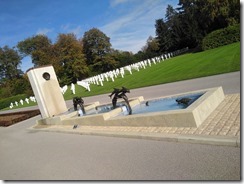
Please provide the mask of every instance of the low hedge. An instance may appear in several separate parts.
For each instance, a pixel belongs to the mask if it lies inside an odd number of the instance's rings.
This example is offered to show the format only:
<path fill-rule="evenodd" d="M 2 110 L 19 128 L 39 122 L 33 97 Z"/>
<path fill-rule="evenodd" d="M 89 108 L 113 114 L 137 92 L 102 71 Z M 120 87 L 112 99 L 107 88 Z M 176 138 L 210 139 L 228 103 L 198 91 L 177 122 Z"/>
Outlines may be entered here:
<path fill-rule="evenodd" d="M 26 94 L 21 94 L 19 95 L 13 96 L 8 98 L 0 99 L 0 110 L 10 106 L 11 102 L 14 103 L 16 100 L 19 104 L 19 102 L 22 98 L 23 101 L 27 96 Z"/>
<path fill-rule="evenodd" d="M 227 27 L 222 29 L 217 30 L 210 33 L 203 39 L 202 44 L 202 48 L 203 50 L 207 50 L 230 44 L 236 42 L 240 41 L 240 24 L 235 24 L 237 25 Z"/>

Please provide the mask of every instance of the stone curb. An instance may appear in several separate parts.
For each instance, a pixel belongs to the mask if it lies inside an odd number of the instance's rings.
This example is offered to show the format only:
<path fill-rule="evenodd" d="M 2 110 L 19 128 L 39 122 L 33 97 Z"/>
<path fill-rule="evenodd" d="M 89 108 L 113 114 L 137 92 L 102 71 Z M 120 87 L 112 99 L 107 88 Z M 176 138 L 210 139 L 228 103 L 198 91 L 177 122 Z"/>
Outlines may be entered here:
<path fill-rule="evenodd" d="M 50 128 L 41 128 L 37 129 L 37 128 L 32 127 L 27 129 L 30 131 L 44 131 L 48 132 L 67 133 L 71 134 L 90 135 L 100 136 L 115 137 L 128 138 L 145 139 L 149 140 L 166 141 L 170 142 L 189 143 L 203 144 L 214 145 L 223 146 L 240 147 L 240 137 L 214 136 L 193 135 L 171 134 L 152 133 L 130 132 L 122 132 L 100 131 L 82 130 L 76 129 L 78 130 L 64 130 L 56 128 L 48 129 Z"/>

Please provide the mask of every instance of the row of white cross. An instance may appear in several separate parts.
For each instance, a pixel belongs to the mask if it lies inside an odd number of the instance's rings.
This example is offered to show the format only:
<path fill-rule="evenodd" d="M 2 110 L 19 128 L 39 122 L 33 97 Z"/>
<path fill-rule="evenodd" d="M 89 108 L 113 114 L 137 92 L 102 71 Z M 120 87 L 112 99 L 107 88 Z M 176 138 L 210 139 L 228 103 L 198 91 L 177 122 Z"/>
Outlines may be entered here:
<path fill-rule="evenodd" d="M 67 85 L 66 85 L 61 88 L 60 86 L 60 89 L 63 95 L 66 91 L 67 91 L 68 87 Z M 75 93 L 75 86 L 72 82 L 71 84 L 71 86 L 70 90 L 71 90 L 74 95 Z M 77 83 L 79 86 L 78 82 L 82 84 L 79 85 L 87 85 L 80 82 L 82 81 L 78 81 Z M 89 90 L 90 92 L 90 87 Z"/>
<path fill-rule="evenodd" d="M 79 85 L 83 87 L 87 90 L 90 91 L 90 84 L 92 84 L 102 86 L 106 79 L 107 83 L 110 79 L 113 83 L 119 75 L 123 78 L 124 78 L 125 72 L 126 69 L 132 76 L 132 70 L 140 71 L 141 68 L 146 69 L 147 66 L 151 67 L 152 63 L 155 64 L 160 63 L 160 62 L 168 59 L 175 56 L 187 51 L 189 49 L 187 48 L 183 48 L 185 49 L 178 50 L 174 52 L 173 52 L 149 59 L 132 64 L 124 67 L 118 68 L 114 70 L 104 73 L 85 79 L 81 81 L 77 81 L 77 85 Z M 63 95 L 67 90 L 68 88 L 68 86 L 66 85 L 61 88 L 60 89 Z M 75 93 L 75 86 L 72 82 L 71 87 L 70 89 L 74 95 Z"/>
<path fill-rule="evenodd" d="M 18 102 L 19 101 L 11 102 L 9 107 L 11 110 L 14 106 L 15 104 L 16 107 L 19 106 L 19 102 L 21 105 L 24 105 L 25 102 L 28 104 L 31 102 L 29 101 L 36 102 L 36 100 L 34 96 L 30 96 L 29 98 L 25 98 L 23 101 L 22 99 Z"/>

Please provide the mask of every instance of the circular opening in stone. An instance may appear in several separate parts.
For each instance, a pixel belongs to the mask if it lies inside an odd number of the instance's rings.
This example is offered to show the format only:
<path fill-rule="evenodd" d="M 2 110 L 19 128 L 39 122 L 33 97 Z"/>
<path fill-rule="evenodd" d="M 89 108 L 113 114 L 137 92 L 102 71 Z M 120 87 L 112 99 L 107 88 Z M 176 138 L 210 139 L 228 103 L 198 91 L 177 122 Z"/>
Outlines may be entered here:
<path fill-rule="evenodd" d="M 50 74 L 48 72 L 44 72 L 46 73 L 42 73 L 44 74 L 42 75 L 45 80 L 50 80 Z"/>

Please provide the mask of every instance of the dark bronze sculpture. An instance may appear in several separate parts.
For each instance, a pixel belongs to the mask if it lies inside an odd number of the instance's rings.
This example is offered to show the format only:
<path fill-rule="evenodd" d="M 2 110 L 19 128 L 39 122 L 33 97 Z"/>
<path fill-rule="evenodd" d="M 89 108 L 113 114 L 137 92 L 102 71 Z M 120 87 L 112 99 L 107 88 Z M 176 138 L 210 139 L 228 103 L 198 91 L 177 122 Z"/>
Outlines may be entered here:
<path fill-rule="evenodd" d="M 148 101 L 144 104 L 147 106 L 149 106 L 149 102 Z"/>
<path fill-rule="evenodd" d="M 130 93 L 130 90 L 124 87 L 121 88 L 123 89 L 120 89 L 114 88 L 114 91 L 109 95 L 110 99 L 114 94 L 114 96 L 112 100 L 113 108 L 116 108 L 117 100 L 119 98 L 123 98 L 125 101 L 126 102 L 129 115 L 133 114 L 132 113 L 132 110 L 129 103 L 128 98 L 126 95 L 126 93 Z"/>
<path fill-rule="evenodd" d="M 74 125 L 73 128 L 74 129 L 78 128 L 78 125 Z"/>
<path fill-rule="evenodd" d="M 84 104 L 84 100 L 80 97 L 75 97 L 74 96 L 73 101 L 74 110 L 77 111 L 77 106 L 79 105 L 80 106 L 83 113 L 84 115 L 85 113 Z"/>
<path fill-rule="evenodd" d="M 184 98 L 180 99 L 176 99 L 176 102 L 178 102 L 178 104 L 188 105 L 191 100 L 190 98 Z"/>

